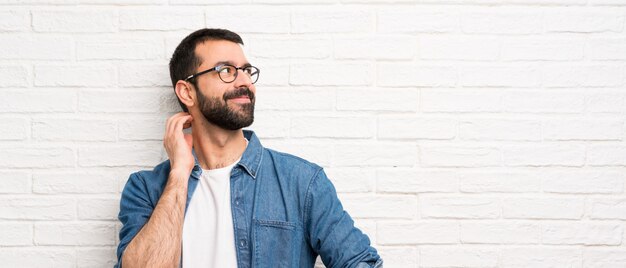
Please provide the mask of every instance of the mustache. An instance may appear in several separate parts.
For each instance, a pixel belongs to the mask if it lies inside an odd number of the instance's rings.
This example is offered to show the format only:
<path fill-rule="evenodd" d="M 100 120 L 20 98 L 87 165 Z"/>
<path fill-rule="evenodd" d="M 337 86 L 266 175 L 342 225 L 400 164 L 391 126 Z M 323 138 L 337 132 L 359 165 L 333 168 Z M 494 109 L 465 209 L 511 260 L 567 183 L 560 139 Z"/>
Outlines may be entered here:
<path fill-rule="evenodd" d="M 223 97 L 224 101 L 231 99 L 240 97 L 244 96 L 248 97 L 251 101 L 255 99 L 254 93 L 247 87 L 241 87 L 234 90 L 225 93 Z"/>

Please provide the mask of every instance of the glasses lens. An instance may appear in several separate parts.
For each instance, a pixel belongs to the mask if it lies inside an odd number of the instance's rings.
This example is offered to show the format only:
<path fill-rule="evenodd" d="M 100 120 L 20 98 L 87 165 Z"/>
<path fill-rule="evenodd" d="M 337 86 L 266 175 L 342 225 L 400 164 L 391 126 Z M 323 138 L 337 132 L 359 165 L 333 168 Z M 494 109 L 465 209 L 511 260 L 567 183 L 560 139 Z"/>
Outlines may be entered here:
<path fill-rule="evenodd" d="M 246 75 L 248 75 L 248 76 L 253 84 L 256 83 L 259 77 L 259 69 L 253 66 L 248 66 L 243 69 L 243 70 Z"/>
<path fill-rule="evenodd" d="M 218 73 L 221 80 L 227 83 L 233 82 L 236 78 L 237 74 L 237 70 L 234 66 L 228 65 L 223 65 L 219 67 L 216 70 Z"/>

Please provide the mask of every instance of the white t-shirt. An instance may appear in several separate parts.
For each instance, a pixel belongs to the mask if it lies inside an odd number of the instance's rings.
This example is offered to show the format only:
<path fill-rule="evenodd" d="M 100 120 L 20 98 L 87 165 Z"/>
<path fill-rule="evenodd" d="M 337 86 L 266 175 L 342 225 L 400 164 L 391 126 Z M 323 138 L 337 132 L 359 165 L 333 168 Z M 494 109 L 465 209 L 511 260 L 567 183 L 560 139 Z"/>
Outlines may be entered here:
<path fill-rule="evenodd" d="M 236 252 L 231 208 L 230 175 L 233 168 L 241 159 L 237 159 L 234 163 L 222 168 L 210 170 L 202 170 L 202 174 L 188 206 L 183 225 L 182 254 L 182 267 L 237 267 Z"/>

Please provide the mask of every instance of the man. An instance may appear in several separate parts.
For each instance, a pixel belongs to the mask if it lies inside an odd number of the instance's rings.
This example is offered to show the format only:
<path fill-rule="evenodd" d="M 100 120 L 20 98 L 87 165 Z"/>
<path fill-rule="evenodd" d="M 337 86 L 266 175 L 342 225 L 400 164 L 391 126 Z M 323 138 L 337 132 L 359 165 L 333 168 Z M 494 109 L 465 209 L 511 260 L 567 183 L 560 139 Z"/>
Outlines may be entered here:
<path fill-rule="evenodd" d="M 327 267 L 382 267 L 382 261 L 366 235 L 354 227 L 352 218 L 344 211 L 333 186 L 320 167 L 298 157 L 264 148 L 254 133 L 241 129 L 252 124 L 256 91 L 255 84 L 261 72 L 246 60 L 242 49 L 243 41 L 236 33 L 220 29 L 201 29 L 187 36 L 176 49 L 170 62 L 170 74 L 176 95 L 184 111 L 168 118 L 163 142 L 169 158 L 150 171 L 142 171 L 131 174 L 122 194 L 119 216 L 122 225 L 117 253 L 119 267 L 190 267 L 313 267 L 318 254 Z M 192 126 L 192 134 L 184 134 L 183 129 Z"/>

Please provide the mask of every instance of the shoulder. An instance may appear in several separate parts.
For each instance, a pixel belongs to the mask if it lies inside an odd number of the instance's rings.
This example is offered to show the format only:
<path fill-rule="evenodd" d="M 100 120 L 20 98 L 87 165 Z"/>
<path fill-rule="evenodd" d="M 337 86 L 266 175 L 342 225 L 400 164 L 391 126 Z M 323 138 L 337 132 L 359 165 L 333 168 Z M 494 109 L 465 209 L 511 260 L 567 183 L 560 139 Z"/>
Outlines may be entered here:
<path fill-rule="evenodd" d="M 163 186 L 167 180 L 169 174 L 170 168 L 170 164 L 169 160 L 166 160 L 157 165 L 151 170 L 140 170 L 130 174 L 127 184 L 144 185 L 145 189 L 157 188 L 161 188 L 162 184 Z"/>
<path fill-rule="evenodd" d="M 315 175 L 311 173 L 317 173 L 322 170 L 322 167 L 315 163 L 309 161 L 298 156 L 268 148 L 264 148 L 267 154 L 270 156 L 271 160 L 275 166 L 284 168 L 292 170 L 297 170 L 302 173 Z"/>

